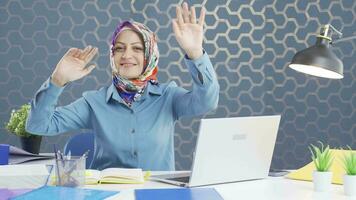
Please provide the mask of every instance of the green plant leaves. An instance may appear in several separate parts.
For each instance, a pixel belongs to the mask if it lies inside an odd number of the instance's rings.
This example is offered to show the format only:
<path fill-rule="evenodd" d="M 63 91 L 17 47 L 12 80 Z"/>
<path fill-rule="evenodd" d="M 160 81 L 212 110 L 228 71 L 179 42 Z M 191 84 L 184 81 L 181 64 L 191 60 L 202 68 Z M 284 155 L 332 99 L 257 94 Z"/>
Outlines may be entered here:
<path fill-rule="evenodd" d="M 324 147 L 323 143 L 319 141 L 318 143 L 319 143 L 321 147 L 319 148 L 316 146 L 312 144 L 310 145 L 309 149 L 312 155 L 312 158 L 317 171 L 322 172 L 330 171 L 329 170 L 333 162 L 333 157 L 328 144 L 324 149 Z"/>
<path fill-rule="evenodd" d="M 29 104 L 23 104 L 20 109 L 11 111 L 11 115 L 9 121 L 6 125 L 5 127 L 8 131 L 17 135 L 21 137 L 27 137 L 34 136 L 26 131 L 25 129 L 28 113 L 30 109 L 31 108 Z"/>
<path fill-rule="evenodd" d="M 356 152 L 353 152 L 351 148 L 348 145 L 348 150 L 349 148 L 350 152 L 349 154 L 345 154 L 343 158 L 344 169 L 345 169 L 347 175 L 354 175 L 352 176 L 356 175 Z"/>

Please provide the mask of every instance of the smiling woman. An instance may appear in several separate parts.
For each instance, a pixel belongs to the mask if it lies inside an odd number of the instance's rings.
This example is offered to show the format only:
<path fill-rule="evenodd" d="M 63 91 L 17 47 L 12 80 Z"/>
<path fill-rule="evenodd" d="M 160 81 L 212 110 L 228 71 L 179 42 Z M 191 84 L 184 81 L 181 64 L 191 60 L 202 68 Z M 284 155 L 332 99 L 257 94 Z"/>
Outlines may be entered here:
<path fill-rule="evenodd" d="M 176 8 L 177 17 L 172 23 L 175 36 L 177 41 L 186 54 L 185 62 L 190 72 L 194 84 L 192 92 L 177 86 L 175 82 L 165 83 L 158 83 L 157 78 L 159 54 L 156 35 L 144 25 L 138 22 L 124 21 L 117 26 L 110 42 L 110 63 L 112 71 L 112 84 L 95 91 L 84 92 L 82 97 L 69 105 L 56 107 L 58 99 L 66 85 L 87 75 L 94 69 L 94 65 L 86 66 L 98 52 L 98 48 L 90 46 L 83 49 L 71 48 L 60 60 L 52 74 L 37 92 L 31 104 L 31 110 L 25 127 L 28 132 L 41 135 L 53 135 L 79 129 L 91 129 L 95 134 L 95 150 L 91 167 L 95 169 L 104 169 L 110 167 L 116 167 L 141 168 L 145 170 L 174 170 L 174 125 L 176 120 L 182 117 L 200 116 L 216 108 L 218 103 L 219 93 L 219 87 L 214 69 L 207 54 L 202 48 L 205 10 L 201 11 L 199 19 L 197 21 L 194 7 L 188 8 L 187 2 Z"/>
<path fill-rule="evenodd" d="M 144 66 L 144 47 L 143 42 L 138 33 L 129 29 L 122 32 L 117 38 L 114 48 L 114 53 L 113 51 L 114 59 L 115 63 L 116 69 L 120 75 L 124 77 L 129 79 L 138 78 L 138 76 L 142 74 Z"/>
<path fill-rule="evenodd" d="M 140 23 L 126 21 L 120 24 L 113 35 L 110 56 L 111 66 L 113 73 L 113 82 L 124 101 L 129 105 L 137 98 L 142 95 L 146 86 L 148 81 L 152 83 L 158 82 L 156 76 L 158 68 L 157 66 L 159 54 L 156 37 L 154 33 L 150 31 L 147 27 Z"/>

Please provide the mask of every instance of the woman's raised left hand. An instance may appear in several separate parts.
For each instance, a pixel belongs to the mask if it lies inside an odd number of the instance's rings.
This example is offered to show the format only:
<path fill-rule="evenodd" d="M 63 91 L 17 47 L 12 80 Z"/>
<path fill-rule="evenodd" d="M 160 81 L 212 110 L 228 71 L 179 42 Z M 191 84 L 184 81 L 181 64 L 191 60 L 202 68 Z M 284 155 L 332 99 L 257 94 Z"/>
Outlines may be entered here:
<path fill-rule="evenodd" d="M 181 47 L 185 52 L 190 59 L 195 59 L 200 57 L 203 53 L 202 47 L 203 41 L 203 33 L 204 33 L 203 29 L 205 18 L 205 11 L 204 6 L 201 11 L 198 22 L 196 18 L 195 8 L 192 6 L 189 11 L 188 5 L 185 1 L 181 6 L 177 6 L 176 11 L 176 19 L 173 20 L 173 30 L 177 41 Z"/>

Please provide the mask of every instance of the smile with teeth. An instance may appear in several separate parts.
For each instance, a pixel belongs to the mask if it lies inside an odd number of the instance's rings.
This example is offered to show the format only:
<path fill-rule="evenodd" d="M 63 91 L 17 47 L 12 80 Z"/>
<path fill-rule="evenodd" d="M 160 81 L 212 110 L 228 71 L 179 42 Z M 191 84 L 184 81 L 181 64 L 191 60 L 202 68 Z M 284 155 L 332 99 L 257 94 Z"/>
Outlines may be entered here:
<path fill-rule="evenodd" d="M 132 63 L 121 63 L 120 65 L 124 67 L 132 67 L 137 65 L 133 63 Z"/>

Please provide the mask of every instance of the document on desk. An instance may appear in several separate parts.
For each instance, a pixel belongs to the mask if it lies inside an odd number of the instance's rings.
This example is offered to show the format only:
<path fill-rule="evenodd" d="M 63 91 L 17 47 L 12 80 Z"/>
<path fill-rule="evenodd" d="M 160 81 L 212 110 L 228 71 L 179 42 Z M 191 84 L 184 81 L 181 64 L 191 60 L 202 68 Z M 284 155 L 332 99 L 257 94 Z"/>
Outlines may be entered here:
<path fill-rule="evenodd" d="M 50 159 L 54 159 L 54 155 L 40 155 L 31 153 L 17 147 L 13 146 L 10 145 L 9 154 L 9 164 L 18 164 L 30 161 L 37 160 Z"/>
<path fill-rule="evenodd" d="M 0 188 L 16 189 L 23 188 L 37 188 L 42 186 L 46 184 L 49 174 L 50 174 L 46 165 L 41 164 L 23 165 L 1 165 L 0 168 Z"/>
<path fill-rule="evenodd" d="M 101 171 L 97 170 L 89 169 L 87 169 L 85 173 L 86 177 L 86 184 L 97 184 L 101 183 L 114 184 L 140 184 L 144 183 L 145 179 L 145 175 L 142 170 L 143 169 L 137 168 L 108 168 Z"/>
<path fill-rule="evenodd" d="M 16 197 L 12 199 L 15 200 L 28 200 L 32 199 L 41 200 L 67 200 L 71 199 L 80 200 L 91 200 L 104 199 L 111 196 L 115 195 L 120 192 L 116 191 L 97 190 L 89 189 L 73 188 L 69 187 L 53 186 L 45 186 L 40 188 L 39 188 L 32 191 Z"/>
<path fill-rule="evenodd" d="M 135 199 L 138 200 L 168 200 L 166 199 L 173 200 L 223 200 L 223 199 L 217 191 L 213 188 L 174 188 L 170 189 L 136 189 L 135 192 Z"/>

